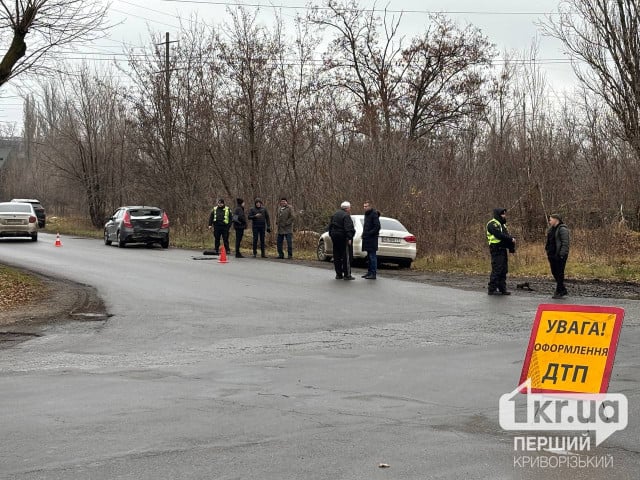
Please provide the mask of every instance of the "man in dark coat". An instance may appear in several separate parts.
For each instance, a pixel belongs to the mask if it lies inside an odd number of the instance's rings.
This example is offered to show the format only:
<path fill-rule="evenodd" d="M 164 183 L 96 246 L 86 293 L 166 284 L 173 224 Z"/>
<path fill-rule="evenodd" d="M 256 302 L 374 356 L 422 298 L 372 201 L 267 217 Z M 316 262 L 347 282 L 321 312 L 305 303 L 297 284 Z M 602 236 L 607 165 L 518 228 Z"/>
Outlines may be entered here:
<path fill-rule="evenodd" d="M 377 275 L 377 261 L 378 237 L 381 227 L 379 219 L 379 214 L 373 207 L 372 202 L 368 200 L 364 202 L 364 208 L 365 212 L 362 237 L 362 249 L 367 252 L 368 264 L 368 272 L 362 277 L 366 279 L 375 280 Z"/>
<path fill-rule="evenodd" d="M 240 247 L 244 232 L 247 226 L 247 219 L 245 214 L 244 205 L 244 200 L 240 198 L 237 198 L 236 201 L 237 206 L 234 210 L 232 219 L 235 231 L 235 254 L 236 258 L 244 258 L 240 251 Z"/>
<path fill-rule="evenodd" d="M 487 223 L 486 232 L 488 242 L 491 256 L 491 273 L 488 288 L 488 295 L 494 295 L 499 294 L 506 295 L 510 295 L 506 285 L 506 279 L 508 271 L 508 252 L 515 253 L 515 239 L 509 234 L 506 224 L 506 214 L 507 210 L 503 208 L 496 208 L 493 212 L 493 218 Z"/>
<path fill-rule="evenodd" d="M 351 209 L 351 204 L 347 201 L 343 201 L 339 210 L 332 216 L 329 228 L 329 234 L 331 238 L 333 246 L 333 256 L 336 279 L 356 280 L 351 274 L 350 265 L 351 258 L 353 257 L 352 240 L 355 234 L 355 228 L 350 215 Z"/>
<path fill-rule="evenodd" d="M 265 230 L 268 234 L 271 231 L 269 214 L 262 201 L 260 198 L 255 198 L 254 205 L 249 211 L 248 217 L 252 222 L 253 246 L 253 257 L 255 258 L 257 254 L 257 249 L 258 239 L 260 240 L 261 254 L 262 259 L 266 257 L 265 250 Z"/>
<path fill-rule="evenodd" d="M 226 252 L 230 252 L 229 245 L 229 232 L 232 216 L 230 208 L 226 206 L 223 198 L 219 198 L 216 207 L 213 208 L 210 214 L 208 224 L 208 228 L 213 230 L 215 254 L 219 254 L 220 240 L 222 236 L 224 247 Z"/>
<path fill-rule="evenodd" d="M 557 299 L 562 298 L 568 294 L 567 290 L 564 284 L 565 268 L 569 252 L 570 236 L 569 230 L 559 214 L 553 214 L 549 216 L 549 226 L 545 248 L 550 266 L 552 274 L 556 282 L 556 289 L 552 298 Z"/>

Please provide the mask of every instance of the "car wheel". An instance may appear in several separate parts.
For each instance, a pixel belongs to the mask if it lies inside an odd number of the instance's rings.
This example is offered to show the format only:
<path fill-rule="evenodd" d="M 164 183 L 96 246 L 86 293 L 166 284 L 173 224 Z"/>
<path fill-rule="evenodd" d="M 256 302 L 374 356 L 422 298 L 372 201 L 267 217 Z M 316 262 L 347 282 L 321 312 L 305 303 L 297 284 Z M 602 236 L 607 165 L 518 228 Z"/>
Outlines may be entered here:
<path fill-rule="evenodd" d="M 117 233 L 117 238 L 116 240 L 119 248 L 124 248 L 125 246 L 125 241 L 121 239 L 120 232 L 119 230 Z"/>
<path fill-rule="evenodd" d="M 104 233 L 104 241 L 105 245 L 109 246 L 113 243 L 112 242 L 109 238 L 109 236 L 107 231 L 105 228 Z"/>
<path fill-rule="evenodd" d="M 34 243 L 35 242 L 38 240 L 38 236 L 37 232 L 31 235 L 31 239 Z"/>
<path fill-rule="evenodd" d="M 401 268 L 410 268 L 412 263 L 412 260 L 408 259 L 404 259 L 406 260 L 401 260 L 398 262 L 398 266 Z"/>
<path fill-rule="evenodd" d="M 166 238 L 161 240 L 161 246 L 163 249 L 167 249 L 169 246 L 169 237 L 168 234 Z"/>
<path fill-rule="evenodd" d="M 326 254 L 325 245 L 324 241 L 320 240 L 318 244 L 317 251 L 317 256 L 318 260 L 323 261 L 327 261 L 327 262 L 331 260 L 331 257 Z"/>

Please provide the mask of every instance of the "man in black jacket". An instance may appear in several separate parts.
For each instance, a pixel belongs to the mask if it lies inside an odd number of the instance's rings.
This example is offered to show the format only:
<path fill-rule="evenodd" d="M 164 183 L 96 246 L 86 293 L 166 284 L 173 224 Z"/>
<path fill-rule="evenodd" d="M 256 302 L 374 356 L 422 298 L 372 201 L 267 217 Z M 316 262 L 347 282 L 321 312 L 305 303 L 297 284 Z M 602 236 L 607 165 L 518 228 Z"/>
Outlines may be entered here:
<path fill-rule="evenodd" d="M 269 214 L 260 198 L 255 198 L 254 205 L 249 211 L 248 217 L 252 222 L 253 246 L 253 257 L 255 258 L 257 254 L 257 247 L 258 239 L 260 240 L 261 254 L 261 258 L 266 258 L 265 249 L 265 230 L 268 234 L 271 231 Z"/>
<path fill-rule="evenodd" d="M 373 207 L 372 202 L 368 200 L 364 202 L 364 208 L 365 212 L 362 237 L 362 249 L 367 252 L 368 266 L 367 274 L 363 275 L 363 278 L 372 280 L 376 279 L 377 273 L 377 261 L 378 237 L 381 227 L 379 218 L 379 214 Z"/>
<path fill-rule="evenodd" d="M 515 253 L 515 240 L 509 233 L 506 226 L 506 214 L 507 210 L 503 208 L 496 208 L 493 212 L 493 218 L 487 223 L 486 232 L 488 242 L 491 256 L 491 265 L 492 269 L 488 286 L 488 295 L 494 295 L 498 294 L 507 295 L 512 294 L 507 290 L 506 281 L 508 270 L 508 252 Z"/>
<path fill-rule="evenodd" d="M 351 209 L 351 204 L 347 201 L 343 201 L 339 210 L 332 216 L 329 228 L 329 234 L 331 238 L 333 246 L 333 256 L 336 279 L 355 280 L 355 278 L 351 275 L 350 264 L 353 253 L 352 240 L 355 234 L 355 228 L 350 215 Z"/>
<path fill-rule="evenodd" d="M 559 214 L 553 214 L 549 216 L 549 226 L 545 248 L 550 266 L 552 274 L 556 282 L 556 289 L 552 298 L 557 299 L 562 298 L 568 294 L 567 290 L 564 284 L 565 268 L 569 252 L 570 236 L 568 227 L 563 223 L 562 218 Z"/>
<path fill-rule="evenodd" d="M 244 258 L 240 251 L 240 247 L 244 232 L 247 226 L 247 219 L 245 214 L 244 205 L 244 200 L 240 198 L 237 198 L 236 201 L 237 206 L 234 210 L 232 219 L 235 231 L 235 254 L 236 258 Z"/>

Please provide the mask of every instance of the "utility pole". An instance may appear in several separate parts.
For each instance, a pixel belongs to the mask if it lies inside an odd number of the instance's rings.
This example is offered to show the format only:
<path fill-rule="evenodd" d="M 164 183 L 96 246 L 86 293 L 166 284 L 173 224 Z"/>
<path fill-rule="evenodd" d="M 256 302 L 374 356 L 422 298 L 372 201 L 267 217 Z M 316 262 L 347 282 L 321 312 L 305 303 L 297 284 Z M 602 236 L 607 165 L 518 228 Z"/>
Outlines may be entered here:
<path fill-rule="evenodd" d="M 165 31 L 165 42 L 156 45 L 160 45 L 164 44 L 165 48 L 164 69 L 164 103 L 164 140 L 167 165 L 170 165 L 171 161 L 172 141 L 171 129 L 172 121 L 170 94 L 170 82 L 171 78 L 170 57 L 170 43 L 177 43 L 177 41 L 170 41 L 170 33 Z"/>
<path fill-rule="evenodd" d="M 170 91 L 170 70 L 169 66 L 170 58 L 170 52 L 169 48 L 170 40 L 170 35 L 168 31 L 165 34 L 165 130 L 167 146 L 167 160 L 170 161 L 171 129 L 171 114 Z"/>

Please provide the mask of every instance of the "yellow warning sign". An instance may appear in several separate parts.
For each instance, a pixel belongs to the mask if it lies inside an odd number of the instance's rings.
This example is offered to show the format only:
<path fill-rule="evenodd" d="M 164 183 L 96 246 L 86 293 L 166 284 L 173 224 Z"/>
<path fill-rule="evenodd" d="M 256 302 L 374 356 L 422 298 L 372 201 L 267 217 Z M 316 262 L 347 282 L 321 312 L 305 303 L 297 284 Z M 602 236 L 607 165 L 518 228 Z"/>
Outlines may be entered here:
<path fill-rule="evenodd" d="M 542 304 L 538 309 L 524 363 L 520 380 L 520 384 L 531 378 L 531 391 L 535 393 L 553 392 L 596 393 L 603 393 L 607 391 L 624 314 L 623 308 L 575 305 Z"/>

